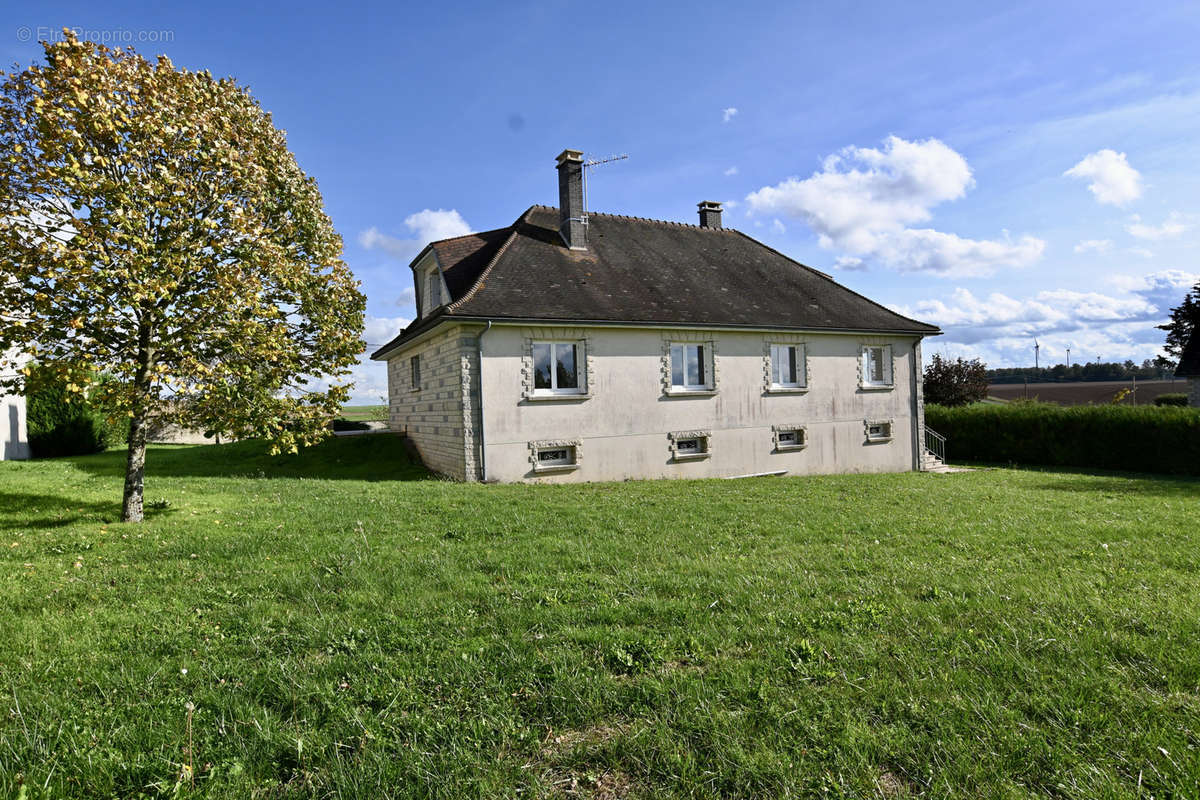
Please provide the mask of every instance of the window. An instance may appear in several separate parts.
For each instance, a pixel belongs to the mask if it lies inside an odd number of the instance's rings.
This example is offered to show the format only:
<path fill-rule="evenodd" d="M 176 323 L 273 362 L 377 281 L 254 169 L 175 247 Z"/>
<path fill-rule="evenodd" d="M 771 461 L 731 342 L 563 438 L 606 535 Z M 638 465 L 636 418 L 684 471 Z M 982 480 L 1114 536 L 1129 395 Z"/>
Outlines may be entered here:
<path fill-rule="evenodd" d="M 862 384 L 866 387 L 892 387 L 892 355 L 890 346 L 867 346 L 862 349 Z"/>
<path fill-rule="evenodd" d="M 427 294 L 428 302 L 427 313 L 443 304 L 442 291 L 442 281 L 440 273 L 437 269 L 432 269 L 427 276 L 427 285 L 428 289 Z"/>
<path fill-rule="evenodd" d="M 410 358 L 411 391 L 418 391 L 421 387 L 420 355 L 415 355 Z"/>
<path fill-rule="evenodd" d="M 708 458 L 711 452 L 710 441 L 710 433 L 706 431 L 682 431 L 668 434 L 671 446 L 672 457 L 674 461 L 684 461 Z"/>
<path fill-rule="evenodd" d="M 564 472 L 578 469 L 580 464 L 580 440 L 554 440 L 529 442 L 530 457 L 533 473 L 556 472 Z"/>
<path fill-rule="evenodd" d="M 802 425 L 789 424 L 772 426 L 774 437 L 775 451 L 797 450 L 805 448 L 807 444 L 806 428 Z"/>
<path fill-rule="evenodd" d="M 583 394 L 584 388 L 579 369 L 581 347 L 577 343 L 563 342 L 533 342 L 531 346 L 534 392 L 540 394 Z"/>
<path fill-rule="evenodd" d="M 691 344 L 679 343 L 670 345 L 671 385 L 672 389 L 699 391 L 711 390 L 706 359 L 706 346 L 702 344 Z"/>
<path fill-rule="evenodd" d="M 793 389 L 804 388 L 806 384 L 806 375 L 803 345 L 789 344 L 771 344 L 770 349 L 771 389 Z"/>
<path fill-rule="evenodd" d="M 573 448 L 567 447 L 562 447 L 558 448 L 551 448 L 539 450 L 537 454 L 538 465 L 543 467 L 548 466 L 563 466 L 573 464 L 574 460 Z"/>
<path fill-rule="evenodd" d="M 865 420 L 866 438 L 868 442 L 886 442 L 892 440 L 892 430 L 893 426 L 891 420 Z"/>

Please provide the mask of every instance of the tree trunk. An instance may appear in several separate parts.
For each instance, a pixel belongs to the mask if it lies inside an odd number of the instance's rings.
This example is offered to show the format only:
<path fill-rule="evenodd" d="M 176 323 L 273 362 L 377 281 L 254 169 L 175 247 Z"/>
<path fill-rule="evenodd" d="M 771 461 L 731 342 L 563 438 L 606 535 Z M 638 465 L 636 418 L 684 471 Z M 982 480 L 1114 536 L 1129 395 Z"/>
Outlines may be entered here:
<path fill-rule="evenodd" d="M 137 413 L 131 420 L 127 452 L 127 463 L 123 499 L 122 522 L 141 522 L 143 518 L 144 471 L 145 467 L 146 437 L 145 417 L 143 413 Z"/>
<path fill-rule="evenodd" d="M 143 321 L 139 326 L 138 349 L 138 363 L 134 381 L 134 393 L 127 452 L 127 462 L 123 501 L 122 522 L 142 522 L 144 506 L 143 500 L 146 442 L 147 435 L 146 426 L 151 386 L 151 369 L 154 362 L 154 353 L 151 343 L 151 327 Z"/>

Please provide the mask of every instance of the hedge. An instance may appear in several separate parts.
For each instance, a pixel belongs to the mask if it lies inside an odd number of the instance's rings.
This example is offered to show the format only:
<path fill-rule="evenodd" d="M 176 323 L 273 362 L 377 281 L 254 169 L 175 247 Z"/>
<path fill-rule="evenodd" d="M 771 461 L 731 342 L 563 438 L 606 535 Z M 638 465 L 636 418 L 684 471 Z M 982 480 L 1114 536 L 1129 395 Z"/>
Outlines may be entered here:
<path fill-rule="evenodd" d="M 1163 473 L 1200 475 L 1200 409 L 1163 406 L 1064 406 L 1032 402 L 1022 402 L 1003 405 L 981 404 L 952 408 L 933 405 L 926 406 L 926 424 L 947 438 L 947 452 L 950 460 L 1035 465 L 1060 466 Z"/>
<path fill-rule="evenodd" d="M 1189 396 L 1185 393 L 1165 393 L 1158 396 L 1154 399 L 1154 405 L 1159 406 L 1189 406 Z"/>
<path fill-rule="evenodd" d="M 33 455 L 39 458 L 67 456 L 94 453 L 125 442 L 128 435 L 128 419 L 121 419 L 110 422 L 107 413 L 91 405 L 85 399 L 68 394 L 65 380 L 35 366 L 30 377 L 26 393 L 28 439 Z"/>

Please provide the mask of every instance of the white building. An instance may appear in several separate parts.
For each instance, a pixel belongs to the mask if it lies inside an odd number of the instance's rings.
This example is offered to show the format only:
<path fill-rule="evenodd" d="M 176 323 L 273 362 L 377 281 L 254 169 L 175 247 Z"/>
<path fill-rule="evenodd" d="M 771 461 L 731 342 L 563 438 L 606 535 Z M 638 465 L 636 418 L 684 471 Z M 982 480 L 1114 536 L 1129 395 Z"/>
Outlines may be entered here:
<path fill-rule="evenodd" d="M 459 479 L 498 481 L 547 480 L 564 481 L 915 470 L 927 463 L 922 394 L 921 339 L 940 330 L 897 314 L 737 231 L 722 227 L 719 203 L 700 203 L 700 226 L 584 212 L 582 204 L 582 156 L 569 149 L 558 157 L 560 208 L 533 206 L 506 228 L 435 242 L 412 261 L 419 318 L 371 357 L 388 363 L 391 428 L 407 433 L 431 469 Z"/>
<path fill-rule="evenodd" d="M 27 438 L 25 398 L 19 395 L 6 395 L 0 392 L 0 460 L 8 460 L 29 459 L 30 451 Z"/>

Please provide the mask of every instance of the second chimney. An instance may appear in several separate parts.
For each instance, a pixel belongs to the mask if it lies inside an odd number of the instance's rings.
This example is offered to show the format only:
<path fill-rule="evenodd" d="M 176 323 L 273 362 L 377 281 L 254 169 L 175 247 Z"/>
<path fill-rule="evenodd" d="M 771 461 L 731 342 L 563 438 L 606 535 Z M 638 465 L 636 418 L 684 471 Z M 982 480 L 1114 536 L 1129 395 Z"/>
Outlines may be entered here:
<path fill-rule="evenodd" d="M 586 227 L 584 218 L 583 181 L 583 152 L 566 149 L 557 158 L 559 181 L 559 190 L 560 234 L 569 248 L 579 250 L 586 250 Z"/>
<path fill-rule="evenodd" d="M 721 218 L 722 208 L 721 203 L 712 201 L 704 201 L 698 204 L 699 212 L 700 226 L 706 228 L 722 229 Z"/>

